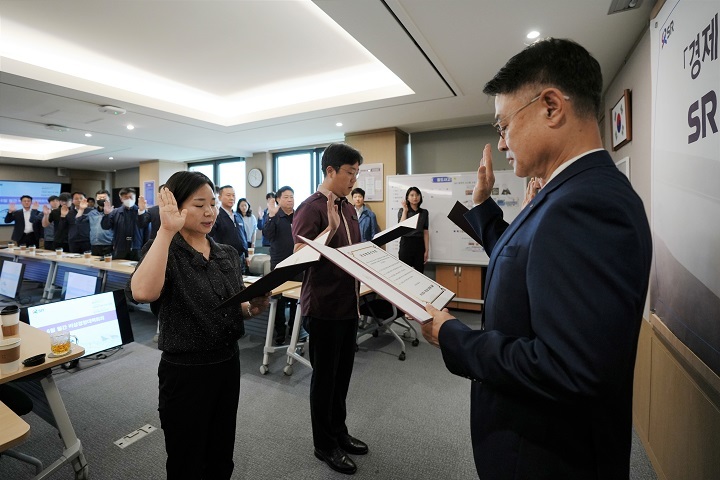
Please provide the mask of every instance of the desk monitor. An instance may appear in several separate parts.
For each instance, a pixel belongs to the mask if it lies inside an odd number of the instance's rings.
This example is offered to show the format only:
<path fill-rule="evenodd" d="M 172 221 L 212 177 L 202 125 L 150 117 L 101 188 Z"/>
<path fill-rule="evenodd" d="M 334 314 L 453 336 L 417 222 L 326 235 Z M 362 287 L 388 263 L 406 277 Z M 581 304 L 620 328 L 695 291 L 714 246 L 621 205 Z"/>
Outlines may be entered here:
<path fill-rule="evenodd" d="M 77 273 L 68 271 L 69 272 L 65 272 L 62 288 L 61 300 L 67 300 L 92 295 L 100 292 L 100 278 L 96 276 Z"/>
<path fill-rule="evenodd" d="M 23 279 L 25 264 L 19 262 L 15 262 L 8 260 L 4 260 L 0 269 L 0 295 L 14 299 L 17 297 L 18 291 Z"/>
<path fill-rule="evenodd" d="M 77 337 L 78 343 L 85 348 L 85 357 L 108 349 L 126 344 L 134 341 L 132 329 L 129 318 L 124 290 L 117 290 L 112 292 L 108 292 L 51 303 L 38 305 L 21 309 L 21 320 L 49 333 L 66 330 L 70 331 L 70 335 Z"/>

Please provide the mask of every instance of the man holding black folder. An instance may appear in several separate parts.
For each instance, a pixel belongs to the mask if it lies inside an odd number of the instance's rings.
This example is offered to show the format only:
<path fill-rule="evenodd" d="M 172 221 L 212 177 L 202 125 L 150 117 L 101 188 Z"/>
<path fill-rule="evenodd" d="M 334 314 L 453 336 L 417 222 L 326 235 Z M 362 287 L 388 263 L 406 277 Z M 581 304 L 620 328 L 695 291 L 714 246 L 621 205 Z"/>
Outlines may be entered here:
<path fill-rule="evenodd" d="M 324 257 L 305 272 L 300 299 L 304 328 L 310 334 L 309 357 L 313 370 L 310 392 L 311 419 L 313 432 L 314 454 L 334 470 L 346 474 L 354 474 L 358 468 L 348 454 L 362 455 L 368 452 L 367 445 L 349 434 L 346 424 L 346 398 L 352 373 L 359 316 L 358 306 L 359 284 L 354 278 Z M 360 153 L 347 144 L 330 144 L 325 150 L 322 159 L 322 167 L 325 177 L 317 192 L 304 201 L 295 212 L 292 227 L 296 251 L 306 245 L 297 237 L 313 239 L 327 231 L 331 234 L 327 245 L 336 248 L 360 242 L 360 229 L 354 207 L 345 198 L 352 190 L 363 159 Z"/>
<path fill-rule="evenodd" d="M 509 226 L 503 219 L 501 210 L 490 196 L 494 182 L 490 145 L 486 145 L 472 198 L 476 206 L 465 215 L 490 257 L 487 276 L 482 330 L 472 330 L 447 313 L 428 306 L 434 322 L 422 326 L 427 341 L 440 346 L 445 364 L 452 373 L 471 379 L 471 430 L 476 469 L 481 479 L 628 479 L 631 442 L 631 413 L 635 354 L 648 285 L 651 257 L 651 234 L 642 202 L 602 145 L 597 119 L 601 107 L 602 79 L 599 64 L 584 48 L 572 41 L 550 38 L 534 43 L 511 59 L 485 87 L 484 92 L 495 97 L 499 150 L 505 153 L 517 176 L 540 178 L 544 185 Z"/>

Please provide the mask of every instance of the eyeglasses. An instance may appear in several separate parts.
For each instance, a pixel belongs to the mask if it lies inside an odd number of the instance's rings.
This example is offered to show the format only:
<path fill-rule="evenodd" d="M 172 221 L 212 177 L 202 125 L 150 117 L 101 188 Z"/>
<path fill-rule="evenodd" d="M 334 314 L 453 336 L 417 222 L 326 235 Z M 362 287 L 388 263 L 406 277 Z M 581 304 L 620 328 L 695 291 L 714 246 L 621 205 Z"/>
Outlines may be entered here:
<path fill-rule="evenodd" d="M 509 122 L 512 117 L 536 101 L 542 96 L 542 92 L 530 100 L 530 101 L 513 112 L 507 115 L 492 125 L 497 131 L 500 137 L 504 139 L 505 131 L 509 125 Z M 570 96 L 563 95 L 564 100 L 570 100 Z M 505 127 L 500 125 L 505 121 Z"/>
<path fill-rule="evenodd" d="M 511 113 L 491 125 L 497 130 L 500 137 L 504 139 L 504 135 L 505 131 L 509 125 L 509 120 L 518 113 L 539 99 L 541 95 L 539 94 L 533 98 L 527 103 Z M 501 126 L 502 122 L 506 122 L 505 126 Z"/>
<path fill-rule="evenodd" d="M 338 169 L 341 170 L 348 174 L 348 175 L 353 176 L 357 179 L 359 177 L 360 173 L 359 171 L 351 170 L 343 170 L 342 168 Z"/>

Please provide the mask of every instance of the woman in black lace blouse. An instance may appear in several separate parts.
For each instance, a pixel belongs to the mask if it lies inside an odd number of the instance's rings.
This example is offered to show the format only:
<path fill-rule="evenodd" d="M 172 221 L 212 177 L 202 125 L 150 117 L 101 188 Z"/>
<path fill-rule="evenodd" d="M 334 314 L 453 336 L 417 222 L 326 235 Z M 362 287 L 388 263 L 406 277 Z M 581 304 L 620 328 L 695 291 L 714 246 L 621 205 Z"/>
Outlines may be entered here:
<path fill-rule="evenodd" d="M 158 370 L 159 382 L 159 412 L 168 457 L 166 462 L 167 478 L 199 478 L 230 479 L 234 467 L 233 454 L 240 383 L 240 369 L 238 340 L 244 332 L 243 319 L 260 313 L 269 304 L 266 296 L 215 310 L 218 305 L 244 288 L 239 256 L 232 247 L 216 243 L 208 236 L 217 215 L 213 182 L 200 172 L 179 172 L 171 176 L 159 195 L 161 226 L 155 239 L 146 244 L 129 285 L 133 299 L 138 302 L 150 302 L 152 310 L 158 315 L 160 330 L 158 346 L 163 352 Z"/>

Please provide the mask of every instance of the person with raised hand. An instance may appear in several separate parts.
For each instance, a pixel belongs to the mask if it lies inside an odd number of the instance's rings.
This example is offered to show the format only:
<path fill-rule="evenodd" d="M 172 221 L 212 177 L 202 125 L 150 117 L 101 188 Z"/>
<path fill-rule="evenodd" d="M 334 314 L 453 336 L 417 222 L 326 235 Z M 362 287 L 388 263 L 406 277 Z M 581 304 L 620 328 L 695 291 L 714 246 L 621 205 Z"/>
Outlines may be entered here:
<path fill-rule="evenodd" d="M 358 469 L 355 463 L 348 455 L 365 455 L 369 450 L 365 443 L 351 435 L 346 424 L 347 410 L 346 399 L 352 374 L 359 318 L 358 304 L 359 282 L 324 257 L 305 271 L 300 302 L 303 318 L 303 326 L 310 336 L 309 357 L 313 369 L 310 390 L 310 407 L 314 449 L 314 455 L 334 470 L 351 475 Z M 305 245 L 299 237 L 314 239 L 325 232 L 329 233 L 328 245 L 335 248 L 360 242 L 360 228 L 354 209 L 346 197 L 353 189 L 363 158 L 359 151 L 346 144 L 336 143 L 328 146 L 322 156 L 323 181 L 316 192 L 305 200 L 295 212 L 292 227 L 296 251 Z"/>
<path fill-rule="evenodd" d="M 217 215 L 213 182 L 202 173 L 184 171 L 173 174 L 159 194 L 160 226 L 156 238 L 147 242 L 142 250 L 140 260 L 126 290 L 135 302 L 149 302 L 160 323 L 158 347 L 162 352 L 158 373 L 159 381 L 159 410 L 161 425 L 165 436 L 167 479 L 199 478 L 230 479 L 234 468 L 233 456 L 240 385 L 240 367 L 238 341 L 244 330 L 243 321 L 266 310 L 268 297 L 258 297 L 249 302 L 238 303 L 216 308 L 244 288 L 239 256 L 233 247 L 215 242 L 209 235 Z M 192 432 L 192 442 L 187 441 L 188 432 Z"/>
<path fill-rule="evenodd" d="M 22 195 L 21 200 L 22 209 L 17 210 L 15 203 L 10 203 L 5 219 L 5 223 L 14 223 L 13 231 L 10 238 L 19 245 L 24 244 L 28 246 L 33 245 L 37 245 L 40 235 L 35 230 L 38 221 L 42 216 L 38 210 L 39 206 L 37 201 L 33 201 L 32 197 L 28 195 Z"/>
<path fill-rule="evenodd" d="M 597 120 L 601 110 L 602 76 L 598 63 L 585 48 L 570 40 L 548 38 L 534 43 L 513 57 L 484 87 L 484 93 L 495 96 L 498 149 L 504 153 L 517 176 L 542 179 L 542 189 L 528 192 L 528 203 L 508 226 L 501 209 L 490 196 L 494 183 L 490 145 L 485 147 L 473 194 L 474 208 L 464 215 L 481 240 L 489 258 L 485 287 L 482 329 L 471 329 L 445 310 L 425 307 L 434 319 L 422 327 L 427 341 L 440 347 L 448 371 L 471 380 L 471 436 L 477 474 L 483 479 L 628 479 L 630 467 L 633 379 L 636 350 L 649 281 L 652 252 L 651 232 L 642 202 L 603 146 Z"/>

